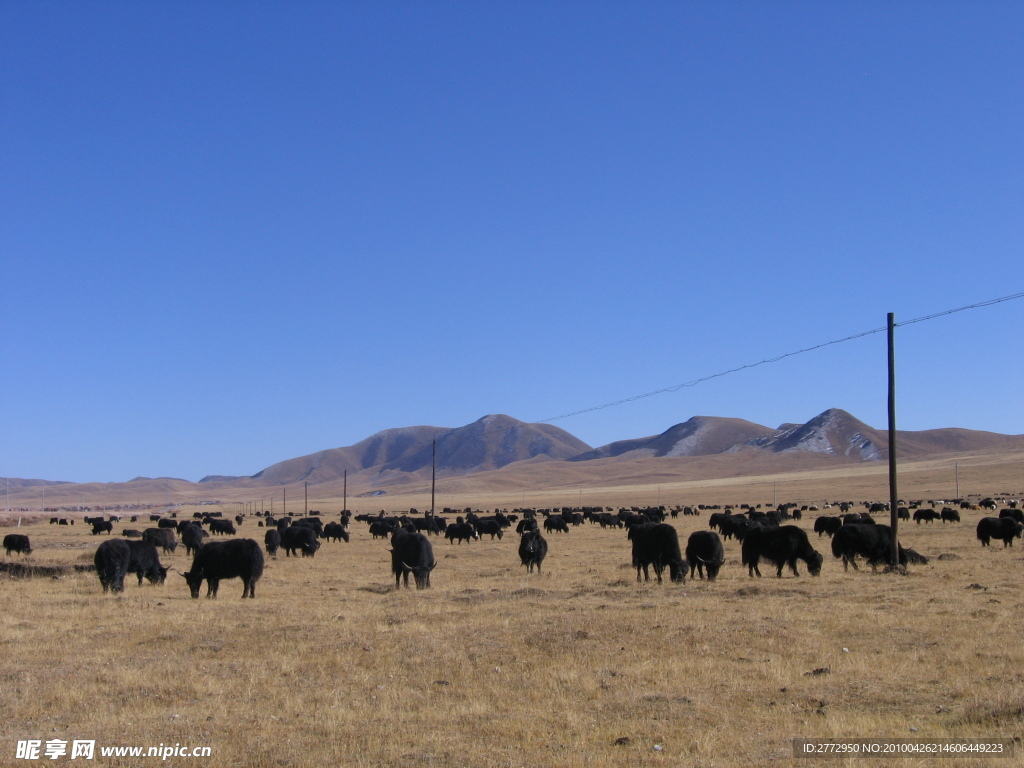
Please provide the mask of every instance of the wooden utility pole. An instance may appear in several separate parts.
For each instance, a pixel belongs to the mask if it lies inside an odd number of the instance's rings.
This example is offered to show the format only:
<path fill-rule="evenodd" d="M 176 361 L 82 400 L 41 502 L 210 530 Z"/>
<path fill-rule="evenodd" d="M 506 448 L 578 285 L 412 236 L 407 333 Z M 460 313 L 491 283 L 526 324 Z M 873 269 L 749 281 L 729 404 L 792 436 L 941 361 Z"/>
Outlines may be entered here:
<path fill-rule="evenodd" d="M 896 439 L 895 368 L 894 332 L 894 313 L 888 313 L 887 318 L 888 342 L 888 416 L 890 523 L 892 537 L 890 558 L 893 566 L 899 565 L 898 524 L 897 452 Z"/>
<path fill-rule="evenodd" d="M 431 498 L 431 516 L 435 515 L 435 501 L 436 479 L 436 438 L 432 443 L 432 475 Z"/>
<path fill-rule="evenodd" d="M 308 500 L 308 482 L 304 482 L 304 503 L 305 509 L 304 516 L 308 517 L 309 513 Z"/>
<path fill-rule="evenodd" d="M 343 474 L 343 513 L 347 508 L 347 468 Z"/>

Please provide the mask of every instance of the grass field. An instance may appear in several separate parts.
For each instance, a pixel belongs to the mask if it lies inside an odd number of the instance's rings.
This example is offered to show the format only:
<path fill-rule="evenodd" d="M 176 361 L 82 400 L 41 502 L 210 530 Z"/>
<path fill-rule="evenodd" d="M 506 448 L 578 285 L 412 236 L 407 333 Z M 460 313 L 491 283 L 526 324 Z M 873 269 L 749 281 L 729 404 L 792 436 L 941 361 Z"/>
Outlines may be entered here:
<path fill-rule="evenodd" d="M 843 571 L 824 538 L 810 537 L 826 558 L 821 577 L 747 578 L 736 542 L 725 542 L 727 562 L 717 583 L 637 584 L 624 532 L 586 526 L 547 536 L 551 549 L 542 575 L 528 576 L 517 560 L 517 535 L 456 546 L 433 538 L 437 562 L 430 591 L 395 590 L 386 540 L 372 540 L 363 524 L 353 522 L 351 543 L 324 543 L 315 558 L 269 558 L 254 601 L 242 601 L 239 580 L 223 582 L 218 600 L 191 600 L 183 578 L 172 571 L 165 586 L 137 586 L 132 575 L 122 596 L 103 595 L 94 573 L 31 579 L 0 578 L 0 635 L 5 659 L 0 677 L 0 765 L 34 764 L 15 758 L 16 743 L 26 739 L 95 739 L 98 746 L 209 745 L 209 758 L 169 758 L 165 764 L 185 766 L 629 766 L 868 765 L 875 760 L 792 759 L 793 737 L 1018 738 L 1024 735 L 1024 597 L 1021 593 L 1024 547 L 982 549 L 973 533 L 981 512 L 965 512 L 963 524 L 904 525 L 900 541 L 933 559 L 905 575 Z M 67 528 L 37 522 L 16 529 L 31 536 L 35 552 L 24 561 L 40 564 L 89 563 L 99 542 L 82 524 Z M 708 527 L 708 514 L 674 520 L 683 543 L 691 531 Z M 159 758 L 100 758 L 91 765 L 137 766 L 161 763 Z M 941 759 L 942 766 L 1012 765 L 1015 760 Z M 190 562 L 181 548 L 162 561 L 183 572 Z M 263 531 L 252 518 L 238 532 L 262 542 Z M 933 765 L 939 760 L 877 760 L 882 765 Z M 800 524 L 811 531 L 813 515 Z M 78 764 L 65 758 L 46 763 Z"/>

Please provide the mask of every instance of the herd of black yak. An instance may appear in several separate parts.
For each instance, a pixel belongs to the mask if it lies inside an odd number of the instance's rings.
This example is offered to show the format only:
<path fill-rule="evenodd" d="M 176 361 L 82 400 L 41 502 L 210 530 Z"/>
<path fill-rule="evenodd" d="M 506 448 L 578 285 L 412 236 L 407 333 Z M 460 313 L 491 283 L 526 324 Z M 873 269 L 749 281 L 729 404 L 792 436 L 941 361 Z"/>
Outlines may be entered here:
<path fill-rule="evenodd" d="M 519 537 L 518 555 L 529 573 L 540 572 L 549 547 L 543 534 L 558 535 L 585 524 L 625 530 L 638 580 L 649 580 L 651 569 L 660 583 L 667 568 L 670 581 L 683 582 L 688 575 L 714 581 L 725 562 L 723 540 L 736 540 L 740 546 L 742 563 L 750 576 L 761 576 L 761 562 L 774 566 L 780 578 L 786 568 L 799 576 L 798 561 L 802 561 L 810 575 L 819 575 L 824 560 L 804 529 L 791 522 L 802 520 L 805 511 L 817 514 L 812 530 L 820 538 L 830 536 L 832 555 L 843 562 L 844 570 L 862 559 L 874 569 L 928 563 L 927 557 L 893 542 L 890 526 L 878 523 L 872 515 L 889 515 L 888 505 L 863 503 L 864 511 L 853 511 L 855 504 L 844 502 L 834 505 L 838 514 L 820 514 L 819 508 L 787 504 L 766 511 L 747 505 L 736 507 L 649 507 L 614 510 L 596 507 L 481 512 L 444 510 L 444 514 L 421 513 L 360 515 L 342 512 L 339 520 L 324 523 L 318 511 L 299 518 L 256 513 L 257 526 L 265 529 L 263 549 L 253 538 L 213 538 L 236 535 L 246 516 L 224 519 L 221 513 L 198 513 L 188 520 L 150 515 L 151 528 L 122 530 L 123 538 L 109 538 L 96 549 L 94 563 L 103 591 L 123 592 L 126 575 L 133 572 L 140 582 L 163 583 L 169 570 L 159 561 L 159 550 L 172 554 L 180 542 L 194 561 L 183 575 L 193 598 L 197 598 L 205 580 L 208 597 L 216 597 L 221 579 L 240 578 L 244 597 L 255 598 L 255 587 L 264 570 L 264 552 L 275 558 L 282 549 L 287 556 L 314 557 L 323 541 L 349 541 L 353 521 L 365 524 L 372 538 L 388 539 L 396 588 L 412 576 L 418 589 L 428 588 L 436 563 L 430 537 L 443 537 L 452 545 L 488 537 L 500 539 L 512 528 Z M 919 502 L 897 508 L 898 519 L 917 523 L 960 523 L 960 510 L 994 511 L 1004 503 L 997 516 L 983 516 L 976 525 L 976 538 L 986 547 L 994 539 L 1009 547 L 1024 531 L 1024 514 L 1016 501 L 986 498 L 975 505 L 961 499 L 937 511 Z M 699 515 L 709 512 L 709 529 L 691 532 L 683 549 L 676 529 L 666 518 Z M 33 552 L 27 535 L 9 533 L 3 543 L 7 555 Z M 84 519 L 94 535 L 111 534 L 116 517 Z M 52 518 L 50 524 L 69 524 L 67 519 Z"/>

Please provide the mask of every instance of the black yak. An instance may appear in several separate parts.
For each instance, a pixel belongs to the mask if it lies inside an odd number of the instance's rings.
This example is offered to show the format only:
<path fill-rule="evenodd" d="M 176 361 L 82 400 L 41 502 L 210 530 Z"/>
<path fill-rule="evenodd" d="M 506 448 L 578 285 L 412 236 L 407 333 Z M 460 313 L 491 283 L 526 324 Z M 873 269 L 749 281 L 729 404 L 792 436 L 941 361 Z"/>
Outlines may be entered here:
<path fill-rule="evenodd" d="M 672 525 L 665 523 L 643 523 L 629 527 L 627 537 L 632 543 L 632 563 L 637 571 L 637 580 L 641 581 L 641 570 L 645 581 L 649 579 L 648 567 L 653 566 L 658 582 L 662 583 L 662 574 L 665 567 L 669 567 L 671 581 L 676 582 L 685 582 L 685 577 L 689 567 L 680 550 L 677 532 Z"/>
<path fill-rule="evenodd" d="M 537 528 L 523 532 L 518 550 L 522 565 L 527 567 L 528 573 L 532 573 L 535 565 L 540 574 L 542 562 L 546 556 L 548 547 L 547 543 Z"/>
<path fill-rule="evenodd" d="M 202 581 L 206 579 L 208 586 L 207 597 L 216 598 L 220 580 L 238 577 L 243 581 L 243 598 L 255 598 L 255 584 L 263 574 L 264 558 L 257 542 L 250 539 L 232 539 L 225 541 L 213 541 L 206 544 L 196 553 L 190 571 L 183 575 L 189 586 L 192 598 L 198 598 Z"/>
<path fill-rule="evenodd" d="M 748 567 L 748 576 L 761 576 L 758 565 L 762 557 L 777 566 L 777 576 L 781 578 L 784 566 L 788 565 L 795 575 L 799 576 L 796 562 L 801 559 L 806 563 L 809 573 L 814 576 L 819 575 L 823 560 L 823 556 L 811 547 L 806 532 L 796 526 L 789 525 L 776 528 L 763 529 L 749 532 L 743 541 L 742 550 L 742 563 Z"/>
<path fill-rule="evenodd" d="M 428 539 L 421 533 L 410 531 L 399 527 L 392 535 L 391 542 L 392 570 L 396 579 L 396 589 L 404 576 L 405 587 L 409 587 L 409 573 L 413 574 L 417 589 L 430 588 L 430 575 L 436 564 L 431 545 Z"/>

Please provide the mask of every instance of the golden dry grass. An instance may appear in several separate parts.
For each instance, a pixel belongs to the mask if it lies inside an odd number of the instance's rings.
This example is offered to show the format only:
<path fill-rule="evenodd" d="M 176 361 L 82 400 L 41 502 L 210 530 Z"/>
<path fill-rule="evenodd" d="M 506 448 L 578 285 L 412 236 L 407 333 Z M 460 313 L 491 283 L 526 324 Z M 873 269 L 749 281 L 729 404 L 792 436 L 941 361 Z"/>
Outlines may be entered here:
<path fill-rule="evenodd" d="M 107 745 L 209 744 L 213 758 L 168 760 L 170 765 L 293 767 L 318 766 L 684 766 L 813 765 L 791 757 L 793 737 L 1018 737 L 1024 735 L 1024 604 L 1020 589 L 1024 547 L 982 549 L 973 536 L 978 512 L 968 512 L 960 525 L 906 525 L 900 540 L 934 559 L 904 576 L 844 571 L 831 556 L 828 539 L 811 538 L 827 559 L 821 577 L 747 579 L 736 542 L 726 542 L 727 563 L 717 583 L 636 584 L 625 533 L 587 526 L 548 536 L 551 550 L 542 575 L 528 576 L 518 563 L 516 535 L 455 546 L 433 539 L 438 564 L 430 591 L 394 590 L 386 541 L 373 541 L 362 524 L 354 523 L 351 544 L 324 543 L 316 558 L 270 558 L 255 601 L 242 601 L 239 580 L 223 582 L 217 601 L 190 599 L 182 578 L 172 572 L 166 585 L 137 587 L 131 575 L 122 596 L 103 595 L 94 574 L 27 580 L 0 578 L 0 636 L 5 658 L 0 689 L 0 765 L 12 764 L 17 739 L 90 738 Z M 33 539 L 35 563 L 88 563 L 99 541 L 80 524 L 68 529 L 40 522 L 21 528 Z M 674 520 L 682 538 L 708 523 L 705 515 Z M 239 533 L 262 541 L 263 530 L 250 519 Z M 180 551 L 163 562 L 185 571 L 190 560 Z M 152 759 L 95 762 L 114 767 L 155 763 Z M 985 764 L 970 758 L 941 761 L 944 766 Z M 887 761 L 885 765 L 925 765 L 925 761 Z"/>

